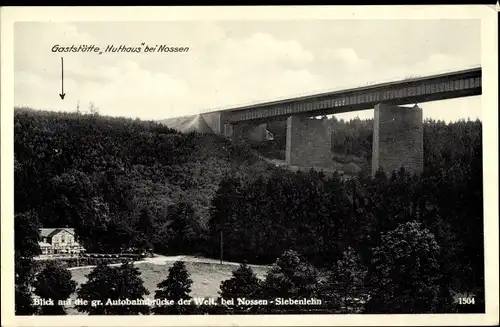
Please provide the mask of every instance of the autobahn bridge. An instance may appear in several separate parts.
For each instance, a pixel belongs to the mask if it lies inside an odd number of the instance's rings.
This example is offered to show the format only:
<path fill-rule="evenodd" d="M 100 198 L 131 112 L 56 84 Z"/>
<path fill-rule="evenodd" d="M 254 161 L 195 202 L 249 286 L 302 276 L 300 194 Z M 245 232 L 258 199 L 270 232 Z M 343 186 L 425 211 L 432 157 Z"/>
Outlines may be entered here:
<path fill-rule="evenodd" d="M 288 165 L 331 168 L 333 164 L 331 152 L 331 131 L 329 125 L 322 119 L 310 118 L 331 114 L 335 114 L 370 109 L 374 109 L 373 149 L 372 162 L 372 175 L 380 168 L 387 172 L 404 167 L 408 172 L 423 172 L 423 119 L 422 110 L 419 106 L 405 107 L 401 105 L 414 104 L 447 99 L 480 95 L 482 91 L 482 71 L 479 67 L 470 69 L 361 87 L 239 107 L 230 108 L 202 114 L 203 119 L 213 132 L 227 136 L 236 141 L 248 139 L 263 140 L 266 134 L 266 123 L 279 120 L 287 120 L 286 139 L 286 161 Z"/>

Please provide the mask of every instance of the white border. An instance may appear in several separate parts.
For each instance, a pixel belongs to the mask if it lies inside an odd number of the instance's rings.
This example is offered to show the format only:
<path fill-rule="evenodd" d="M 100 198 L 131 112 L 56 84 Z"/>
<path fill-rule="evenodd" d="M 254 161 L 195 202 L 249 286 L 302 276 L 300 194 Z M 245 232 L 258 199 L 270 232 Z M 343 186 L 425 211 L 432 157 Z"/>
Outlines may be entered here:
<path fill-rule="evenodd" d="M 1 191 L 2 299 L 2 326 L 100 326 L 104 325 L 135 326 L 143 325 L 154 326 L 172 325 L 181 326 L 212 326 L 216 325 L 259 326 L 300 325 L 304 326 L 347 325 L 409 325 L 481 325 L 498 324 L 499 305 L 498 268 L 498 109 L 497 84 L 498 79 L 497 12 L 493 6 L 314 6 L 252 7 L 35 7 L 1 7 L 1 151 Z M 57 22 L 96 21 L 127 21 L 220 20 L 282 20 L 305 19 L 446 19 L 480 19 L 482 23 L 482 49 L 483 87 L 482 101 L 484 182 L 485 234 L 485 246 L 486 314 L 400 315 L 308 315 L 204 316 L 113 316 L 93 317 L 87 316 L 35 317 L 15 317 L 13 298 L 13 153 L 13 80 L 13 23 L 21 21 L 50 21 Z"/>

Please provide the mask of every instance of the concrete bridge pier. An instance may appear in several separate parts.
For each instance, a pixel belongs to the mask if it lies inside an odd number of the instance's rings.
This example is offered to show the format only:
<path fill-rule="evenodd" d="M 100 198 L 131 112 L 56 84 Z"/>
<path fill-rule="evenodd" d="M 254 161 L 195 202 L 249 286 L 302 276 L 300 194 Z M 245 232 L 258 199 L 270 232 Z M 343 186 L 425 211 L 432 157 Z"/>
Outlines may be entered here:
<path fill-rule="evenodd" d="M 294 115 L 287 118 L 285 163 L 289 165 L 304 167 L 313 167 L 329 169 L 333 169 L 333 165 L 331 147 L 331 127 L 326 119 L 312 119 L 305 116 Z"/>
<path fill-rule="evenodd" d="M 423 116 L 422 109 L 417 106 L 411 107 L 394 106 L 381 103 L 374 107 L 373 143 L 372 148 L 372 177 L 380 167 L 389 176 L 403 166 L 407 172 L 419 174 L 423 172 Z M 292 115 L 287 118 L 286 131 L 286 144 L 285 161 L 287 165 L 305 168 L 312 167 L 318 169 L 324 169 L 333 170 L 331 128 L 331 124 L 325 119 L 316 119 L 303 115 Z M 267 123 L 253 123 L 249 122 L 233 124 L 222 121 L 221 125 L 223 134 L 236 142 L 247 141 L 262 141 L 266 140 Z"/>
<path fill-rule="evenodd" d="M 372 157 L 372 177 L 380 167 L 389 178 L 393 170 L 398 171 L 402 167 L 411 173 L 423 173 L 423 118 L 422 109 L 416 105 L 413 107 L 391 106 L 382 103 L 375 106 L 374 119 Z"/>
<path fill-rule="evenodd" d="M 223 135 L 228 138 L 231 139 L 232 139 L 233 133 L 233 124 L 232 124 L 228 122 L 224 122 L 223 126 Z"/>
<path fill-rule="evenodd" d="M 233 124 L 230 132 L 231 134 L 231 139 L 236 142 L 249 141 L 256 141 L 261 142 L 266 140 L 266 136 L 267 126 L 265 123 L 258 124 L 248 123 Z"/>

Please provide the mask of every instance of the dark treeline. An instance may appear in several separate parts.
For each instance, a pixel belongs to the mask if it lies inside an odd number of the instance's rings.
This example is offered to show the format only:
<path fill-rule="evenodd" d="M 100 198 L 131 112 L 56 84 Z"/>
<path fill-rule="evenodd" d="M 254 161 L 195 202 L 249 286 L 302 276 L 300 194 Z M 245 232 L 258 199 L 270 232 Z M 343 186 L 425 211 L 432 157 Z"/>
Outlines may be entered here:
<path fill-rule="evenodd" d="M 403 312 L 407 299 L 416 298 L 411 310 L 415 312 L 448 311 L 428 299 L 448 299 L 453 292 L 472 292 L 476 294 L 476 310 L 484 310 L 481 300 L 484 296 L 483 239 L 482 136 L 481 121 L 460 121 L 448 124 L 429 120 L 424 124 L 424 146 L 425 172 L 420 176 L 411 176 L 405 172 L 379 172 L 374 180 L 362 172 L 358 178 L 346 180 L 337 175 L 327 177 L 316 171 L 294 173 L 270 167 L 254 158 L 248 149 L 212 135 L 181 134 L 157 123 L 75 114 L 41 114 L 28 110 L 16 110 L 15 115 L 15 217 L 25 224 L 38 221 L 45 227 L 72 226 L 88 252 L 111 252 L 133 247 L 164 253 L 199 253 L 218 258 L 222 234 L 225 260 L 270 263 L 289 249 L 299 252 L 315 266 L 339 273 L 326 287 L 353 292 L 360 288 L 371 295 L 367 310 L 373 312 Z M 371 152 L 371 123 L 365 121 L 346 123 L 339 121 L 333 148 L 336 153 L 367 159 Z M 347 277 L 338 266 L 342 261 L 357 268 Z M 351 282 L 342 282 L 342 278 L 361 280 L 359 287 L 350 287 Z M 356 272 L 366 270 L 361 279 Z M 392 304 L 391 296 L 399 300 Z"/>

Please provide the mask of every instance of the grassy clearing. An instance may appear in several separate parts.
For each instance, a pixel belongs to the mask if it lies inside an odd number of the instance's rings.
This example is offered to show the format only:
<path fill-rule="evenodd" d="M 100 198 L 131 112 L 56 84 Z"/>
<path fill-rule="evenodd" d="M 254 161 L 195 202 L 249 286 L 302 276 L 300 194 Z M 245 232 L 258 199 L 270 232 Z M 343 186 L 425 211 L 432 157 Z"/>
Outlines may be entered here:
<path fill-rule="evenodd" d="M 221 282 L 230 278 L 233 272 L 239 266 L 213 263 L 186 262 L 185 264 L 187 269 L 191 275 L 191 279 L 193 280 L 191 296 L 196 297 L 217 297 Z M 136 265 L 140 271 L 145 287 L 150 291 L 149 298 L 153 298 L 158 284 L 168 276 L 168 270 L 175 262 L 167 262 L 163 265 L 159 265 L 150 263 L 144 263 Z M 80 285 L 86 282 L 86 275 L 90 273 L 93 268 L 76 269 L 71 271 L 74 280 Z M 263 279 L 269 268 L 264 266 L 251 266 L 258 278 Z M 79 314 L 73 306 L 67 308 L 67 314 Z M 71 296 L 72 302 L 76 299 L 76 293 Z"/>

